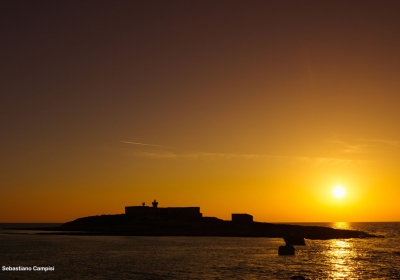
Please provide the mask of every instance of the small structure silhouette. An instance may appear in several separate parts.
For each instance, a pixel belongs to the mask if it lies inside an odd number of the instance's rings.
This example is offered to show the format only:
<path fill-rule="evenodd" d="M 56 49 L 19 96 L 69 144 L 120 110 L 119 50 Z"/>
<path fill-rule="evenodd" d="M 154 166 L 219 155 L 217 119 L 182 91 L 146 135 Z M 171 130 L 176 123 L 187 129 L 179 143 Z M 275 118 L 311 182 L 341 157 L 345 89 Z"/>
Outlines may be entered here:
<path fill-rule="evenodd" d="M 232 214 L 232 222 L 253 222 L 253 216 L 248 214 Z"/>
<path fill-rule="evenodd" d="M 155 199 L 152 203 L 153 207 L 145 206 L 145 204 L 143 201 L 142 206 L 125 206 L 125 214 L 133 216 L 140 216 L 147 215 L 173 218 L 194 217 L 192 218 L 202 217 L 202 213 L 200 213 L 200 207 L 168 207 L 166 208 L 158 207 L 158 203 Z"/>

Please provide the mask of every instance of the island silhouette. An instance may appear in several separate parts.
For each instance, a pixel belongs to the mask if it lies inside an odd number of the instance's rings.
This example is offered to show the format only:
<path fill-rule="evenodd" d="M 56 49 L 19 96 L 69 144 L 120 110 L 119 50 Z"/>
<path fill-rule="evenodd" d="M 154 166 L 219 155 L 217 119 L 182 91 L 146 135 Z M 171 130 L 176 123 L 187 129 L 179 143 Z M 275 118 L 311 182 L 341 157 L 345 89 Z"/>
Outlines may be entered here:
<path fill-rule="evenodd" d="M 338 239 L 355 238 L 378 237 L 361 231 L 348 230 L 317 226 L 307 226 L 258 222 L 253 221 L 253 216 L 245 213 L 232 213 L 232 220 L 228 221 L 213 217 L 204 217 L 200 211 L 200 207 L 158 207 L 158 202 L 154 200 L 151 207 L 147 206 L 143 202 L 141 206 L 125 206 L 125 214 L 91 216 L 80 218 L 66 223 L 58 227 L 46 228 L 40 228 L 41 230 L 52 231 L 63 231 L 56 234 L 97 235 L 156 236 L 215 236 L 238 237 L 260 237 L 281 238 L 296 240 L 301 243 L 304 239 Z"/>

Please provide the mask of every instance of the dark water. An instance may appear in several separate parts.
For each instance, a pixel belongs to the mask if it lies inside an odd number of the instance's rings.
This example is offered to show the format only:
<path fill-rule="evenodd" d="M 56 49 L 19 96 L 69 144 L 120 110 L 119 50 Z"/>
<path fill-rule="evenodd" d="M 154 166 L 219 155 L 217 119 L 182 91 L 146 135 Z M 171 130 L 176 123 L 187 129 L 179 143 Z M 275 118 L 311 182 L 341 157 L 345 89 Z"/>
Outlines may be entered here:
<path fill-rule="evenodd" d="M 0 266 L 45 267 L 54 267 L 54 271 L 0 271 L 0 279 L 289 279 L 293 276 L 300 275 L 310 279 L 400 279 L 400 223 L 316 223 L 302 225 L 318 225 L 359 230 L 386 236 L 385 238 L 373 239 L 356 239 L 320 241 L 306 240 L 307 246 L 296 246 L 296 256 L 278 256 L 278 247 L 285 244 L 281 238 L 236 238 L 214 237 L 133 237 L 85 236 L 36 235 L 29 231 L 0 230 Z"/>

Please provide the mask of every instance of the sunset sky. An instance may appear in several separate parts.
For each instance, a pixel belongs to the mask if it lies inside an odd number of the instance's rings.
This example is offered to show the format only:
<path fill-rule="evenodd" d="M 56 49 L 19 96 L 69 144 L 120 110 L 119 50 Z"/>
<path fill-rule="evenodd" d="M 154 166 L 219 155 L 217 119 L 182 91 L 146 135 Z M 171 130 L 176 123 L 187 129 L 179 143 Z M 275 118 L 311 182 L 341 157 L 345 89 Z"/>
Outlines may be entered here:
<path fill-rule="evenodd" d="M 301 1 L 17 1 L 7 0 L 0 3 L 0 80 L 0 222 L 65 222 L 86 216 L 124 213 L 124 207 L 159 201 L 158 207 L 200 206 L 203 215 L 229 220 L 232 213 L 250 213 L 257 222 L 400 221 L 400 1 Z M 331 191 L 339 185 L 347 191 L 340 200 Z"/>

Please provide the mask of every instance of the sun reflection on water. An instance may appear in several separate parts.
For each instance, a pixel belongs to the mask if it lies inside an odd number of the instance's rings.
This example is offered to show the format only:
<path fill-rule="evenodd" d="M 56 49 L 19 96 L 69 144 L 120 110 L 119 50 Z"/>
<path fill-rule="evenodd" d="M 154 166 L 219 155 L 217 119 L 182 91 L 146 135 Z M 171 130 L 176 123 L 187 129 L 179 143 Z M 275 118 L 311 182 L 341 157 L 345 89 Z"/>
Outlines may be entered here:
<path fill-rule="evenodd" d="M 352 241 L 343 239 L 341 240 L 330 240 L 326 250 L 325 254 L 328 260 L 328 264 L 330 267 L 330 276 L 334 279 L 342 279 L 348 277 L 354 277 L 358 267 L 356 259 L 356 254 L 357 254 Z"/>
<path fill-rule="evenodd" d="M 350 224 L 346 222 L 336 222 L 334 223 L 333 223 L 332 227 L 336 229 L 340 229 L 349 230 L 351 229 Z"/>

